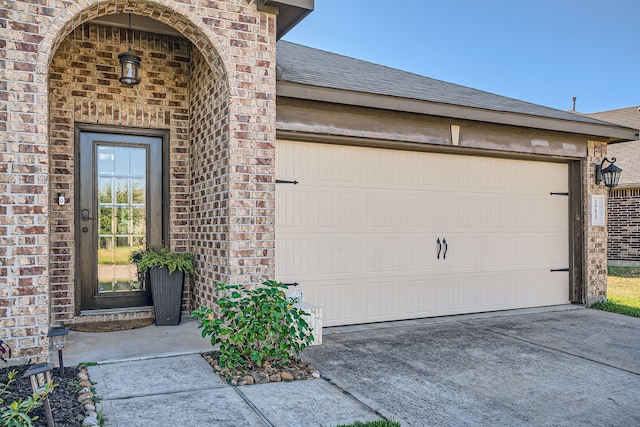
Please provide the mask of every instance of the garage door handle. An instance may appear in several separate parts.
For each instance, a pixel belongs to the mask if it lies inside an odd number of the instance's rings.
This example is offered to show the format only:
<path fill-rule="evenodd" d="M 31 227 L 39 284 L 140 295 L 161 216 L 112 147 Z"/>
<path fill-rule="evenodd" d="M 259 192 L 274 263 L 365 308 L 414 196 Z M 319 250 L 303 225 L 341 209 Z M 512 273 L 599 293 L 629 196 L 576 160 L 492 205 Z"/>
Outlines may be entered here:
<path fill-rule="evenodd" d="M 448 250 L 448 245 L 446 241 L 446 238 L 443 238 L 444 251 L 443 258 L 444 259 L 446 259 L 446 255 Z"/>
<path fill-rule="evenodd" d="M 440 259 L 440 255 L 441 251 L 442 248 L 440 239 L 438 238 L 436 243 L 437 243 L 438 246 L 437 259 Z"/>

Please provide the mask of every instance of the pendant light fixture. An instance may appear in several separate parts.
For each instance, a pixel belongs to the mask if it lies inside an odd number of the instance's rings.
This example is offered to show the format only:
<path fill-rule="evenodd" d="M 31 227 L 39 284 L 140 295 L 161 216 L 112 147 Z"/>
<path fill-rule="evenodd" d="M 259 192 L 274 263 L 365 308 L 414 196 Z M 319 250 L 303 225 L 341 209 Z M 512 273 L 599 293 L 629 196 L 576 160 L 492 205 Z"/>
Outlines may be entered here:
<path fill-rule="evenodd" d="M 139 84 L 140 80 L 138 74 L 141 58 L 132 51 L 131 44 L 129 40 L 131 36 L 131 14 L 129 14 L 129 25 L 127 33 L 127 44 L 129 44 L 129 51 L 117 55 L 120 62 L 121 70 L 119 81 L 124 84 L 133 86 Z"/>

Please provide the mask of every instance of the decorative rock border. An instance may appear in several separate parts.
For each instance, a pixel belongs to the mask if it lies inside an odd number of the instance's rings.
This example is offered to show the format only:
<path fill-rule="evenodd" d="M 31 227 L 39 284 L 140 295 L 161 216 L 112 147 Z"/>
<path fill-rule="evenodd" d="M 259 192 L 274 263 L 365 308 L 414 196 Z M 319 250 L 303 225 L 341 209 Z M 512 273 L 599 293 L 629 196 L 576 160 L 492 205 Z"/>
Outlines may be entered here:
<path fill-rule="evenodd" d="M 211 352 L 202 354 L 203 358 L 209 363 L 219 376 L 232 386 L 240 386 L 258 384 L 264 384 L 272 382 L 303 380 L 307 380 L 320 378 L 320 373 L 313 365 L 306 363 L 299 359 L 295 358 L 286 366 L 279 368 L 272 367 L 269 363 L 265 363 L 262 367 L 254 370 L 244 371 L 220 367 L 218 363 L 217 352 Z"/>
<path fill-rule="evenodd" d="M 78 395 L 78 400 L 82 406 L 85 412 L 85 417 L 82 423 L 82 426 L 99 426 L 98 414 L 96 405 L 93 399 L 95 395 L 95 390 L 89 376 L 88 371 L 86 366 L 80 364 L 77 377 L 80 388 Z"/>

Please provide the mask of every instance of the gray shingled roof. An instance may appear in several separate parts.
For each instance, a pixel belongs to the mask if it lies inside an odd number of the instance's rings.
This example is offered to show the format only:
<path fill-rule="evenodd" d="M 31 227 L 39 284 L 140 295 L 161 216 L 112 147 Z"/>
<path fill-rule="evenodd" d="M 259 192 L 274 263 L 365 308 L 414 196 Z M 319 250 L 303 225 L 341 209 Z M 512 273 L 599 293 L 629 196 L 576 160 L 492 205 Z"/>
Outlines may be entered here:
<path fill-rule="evenodd" d="M 601 120 L 526 102 L 455 84 L 450 83 L 333 53 L 280 40 L 277 44 L 277 64 L 281 70 L 279 81 L 342 90 L 382 95 L 489 110 L 571 121 L 598 124 L 604 124 Z"/>

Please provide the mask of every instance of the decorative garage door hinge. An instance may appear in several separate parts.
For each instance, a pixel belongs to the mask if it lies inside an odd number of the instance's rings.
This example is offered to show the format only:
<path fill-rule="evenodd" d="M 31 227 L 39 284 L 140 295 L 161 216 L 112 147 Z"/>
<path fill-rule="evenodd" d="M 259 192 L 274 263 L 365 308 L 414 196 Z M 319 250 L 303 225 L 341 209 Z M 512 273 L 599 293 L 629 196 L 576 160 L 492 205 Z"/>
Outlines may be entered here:
<path fill-rule="evenodd" d="M 568 268 L 564 268 L 560 269 L 551 269 L 550 272 L 568 272 L 571 270 Z"/>
<path fill-rule="evenodd" d="M 556 195 L 565 196 L 569 196 L 569 193 L 567 192 L 551 192 L 550 195 Z"/>
<path fill-rule="evenodd" d="M 295 282 L 291 283 L 284 283 L 282 284 L 288 287 L 292 287 L 291 286 L 295 287 L 300 285 L 299 284 L 298 282 Z"/>
<path fill-rule="evenodd" d="M 295 180 L 294 181 L 288 180 L 284 180 L 276 179 L 276 184 L 290 184 L 297 185 L 299 182 Z"/>

